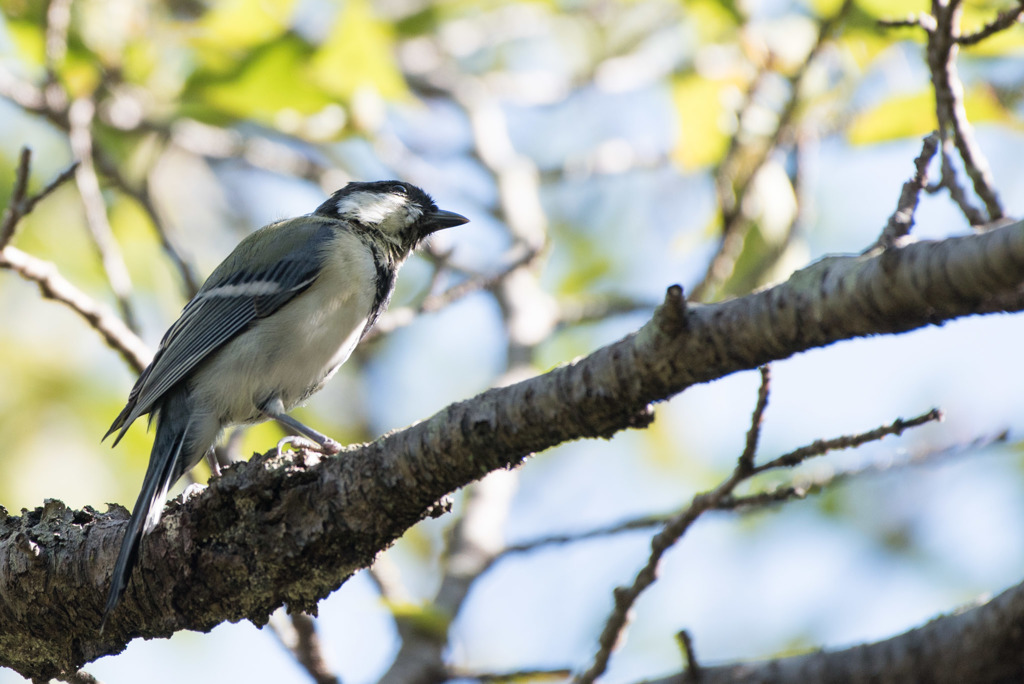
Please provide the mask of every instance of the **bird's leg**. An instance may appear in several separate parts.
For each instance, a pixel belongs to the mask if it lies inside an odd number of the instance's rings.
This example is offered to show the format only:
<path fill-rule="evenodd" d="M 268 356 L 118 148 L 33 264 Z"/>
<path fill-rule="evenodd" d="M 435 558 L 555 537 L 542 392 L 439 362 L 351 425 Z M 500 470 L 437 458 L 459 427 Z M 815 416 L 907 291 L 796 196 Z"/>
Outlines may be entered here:
<path fill-rule="evenodd" d="M 221 473 L 218 458 L 215 450 L 212 446 L 206 453 L 205 455 L 213 476 L 220 476 Z"/>
<path fill-rule="evenodd" d="M 307 426 L 285 413 L 282 401 L 277 397 L 273 397 L 260 407 L 261 413 L 267 417 L 278 421 L 316 444 L 316 450 L 329 455 L 337 454 L 342 448 L 340 443 Z M 294 437 L 290 439 L 286 438 L 278 443 L 278 453 L 283 444 L 291 444 L 299 446 L 306 446 L 299 443 Z"/>

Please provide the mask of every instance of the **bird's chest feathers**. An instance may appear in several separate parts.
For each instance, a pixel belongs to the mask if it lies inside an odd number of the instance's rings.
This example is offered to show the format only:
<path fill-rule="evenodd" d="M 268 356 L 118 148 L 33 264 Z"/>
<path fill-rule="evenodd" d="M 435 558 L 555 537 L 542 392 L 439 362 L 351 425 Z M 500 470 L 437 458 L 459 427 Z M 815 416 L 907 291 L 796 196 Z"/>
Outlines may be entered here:
<path fill-rule="evenodd" d="M 295 353 L 308 357 L 305 361 L 299 361 L 299 365 L 307 365 L 310 360 L 324 372 L 334 369 L 348 358 L 359 339 L 376 300 L 378 273 L 372 253 L 358 238 L 344 233 L 336 239 L 349 243 L 330 250 L 325 257 L 327 261 L 318 279 L 317 286 L 300 295 L 280 312 L 287 319 L 281 323 L 294 326 Z"/>
<path fill-rule="evenodd" d="M 316 285 L 296 297 L 258 325 L 254 326 L 229 343 L 210 362 L 203 372 L 216 373 L 218 377 L 242 378 L 242 382 L 232 387 L 219 387 L 204 402 L 227 423 L 241 423 L 259 419 L 258 406 L 272 395 L 279 396 L 288 410 L 302 402 L 325 382 L 350 355 L 360 338 L 376 301 L 378 270 L 371 250 L 357 237 L 342 233 L 336 239 L 344 242 L 334 244 L 323 256 L 327 261 L 318 278 Z"/>

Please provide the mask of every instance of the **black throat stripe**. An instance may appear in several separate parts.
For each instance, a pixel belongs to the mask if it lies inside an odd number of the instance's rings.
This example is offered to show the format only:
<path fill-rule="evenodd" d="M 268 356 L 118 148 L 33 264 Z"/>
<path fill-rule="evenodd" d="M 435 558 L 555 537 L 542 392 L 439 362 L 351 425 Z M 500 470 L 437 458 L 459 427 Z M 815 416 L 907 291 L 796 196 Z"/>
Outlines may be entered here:
<path fill-rule="evenodd" d="M 372 327 L 381 313 L 387 309 L 395 287 L 398 265 L 390 257 L 373 239 L 364 238 L 365 243 L 371 252 L 375 268 L 375 296 L 364 328 L 361 337 L 365 335 Z"/>

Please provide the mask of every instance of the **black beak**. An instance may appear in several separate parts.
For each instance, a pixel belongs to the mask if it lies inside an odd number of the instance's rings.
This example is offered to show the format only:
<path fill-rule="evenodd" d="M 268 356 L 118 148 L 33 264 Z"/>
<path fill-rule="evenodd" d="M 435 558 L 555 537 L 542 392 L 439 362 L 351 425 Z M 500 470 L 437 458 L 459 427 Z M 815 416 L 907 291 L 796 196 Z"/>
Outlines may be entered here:
<path fill-rule="evenodd" d="M 468 223 L 469 219 L 459 214 L 444 210 L 438 210 L 426 215 L 423 222 L 424 234 L 429 234 L 444 229 Z"/>

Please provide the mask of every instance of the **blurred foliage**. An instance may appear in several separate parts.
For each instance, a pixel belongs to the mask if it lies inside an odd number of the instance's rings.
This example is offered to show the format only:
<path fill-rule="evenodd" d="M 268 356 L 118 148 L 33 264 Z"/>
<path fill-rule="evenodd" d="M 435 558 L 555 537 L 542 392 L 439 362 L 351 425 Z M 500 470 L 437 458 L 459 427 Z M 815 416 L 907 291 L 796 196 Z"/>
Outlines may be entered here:
<path fill-rule="evenodd" d="M 805 161 L 826 145 L 848 156 L 921 136 L 937 126 L 920 28 L 880 29 L 878 19 L 904 18 L 929 9 L 925 0 L 856 0 L 828 35 L 818 35 L 843 0 L 758 3 L 720 0 L 437 1 L 372 0 L 75 0 L 65 40 L 48 34 L 47 1 L 0 0 L 0 206 L 9 200 L 20 146 L 34 149 L 31 189 L 41 188 L 74 157 L 67 135 L 68 103 L 92 101 L 97 113 L 89 129 L 108 222 L 129 270 L 142 337 L 153 346 L 185 302 L 182 272 L 166 254 L 171 247 L 202 277 L 254 224 L 306 211 L 348 178 L 403 176 L 449 199 L 474 222 L 456 237 L 440 236 L 434 260 L 405 268 L 397 302 L 415 308 L 424 294 L 505 269 L 523 245 L 542 248 L 534 266 L 546 300 L 520 303 L 519 316 L 589 305 L 612 313 L 549 323 L 554 332 L 517 357 L 514 330 L 483 330 L 483 316 L 466 315 L 392 354 L 390 337 L 356 356 L 304 419 L 344 441 L 366 439 L 435 410 L 454 372 L 429 360 L 431 352 L 458 359 L 465 386 L 481 389 L 505 378 L 493 359 L 522 361 L 541 372 L 634 330 L 672 282 L 692 291 L 718 247 L 726 220 L 736 222 L 731 268 L 708 288 L 705 300 L 743 294 L 783 277 L 838 241 L 846 252 L 862 248 L 877 236 L 840 222 L 865 203 L 855 180 Z M 0 505 L 15 509 L 58 496 L 72 506 L 134 500 L 152 439 L 140 424 L 113 453 L 97 440 L 123 403 L 133 376 L 73 312 L 39 299 L 36 288 L 0 271 Z M 665 403 L 651 429 L 633 436 L 609 468 L 650 488 L 633 501 L 597 478 L 599 466 L 569 470 L 579 452 L 559 451 L 536 466 L 554 475 L 523 499 L 566 505 L 543 522 L 580 528 L 641 510 L 670 510 L 731 467 L 750 408 L 723 394 L 690 410 L 727 424 L 728 438 L 695 442 L 708 423 Z M 41 203 L 20 225 L 14 245 L 54 264 L 65 277 L 113 311 L 116 306 L 74 182 Z M 1024 78 L 1018 64 L 1024 32 L 1017 26 L 960 52 L 968 117 L 1007 131 L 1019 131 Z M 388 609 L 433 633 L 444 633 L 450 621 L 417 600 Z M 963 32 L 977 30 L 1014 2 L 975 1 L 965 4 Z M 403 542 L 418 563 L 436 559 L 440 536 L 419 527 Z M 266 424 L 246 432 L 240 453 L 266 449 L 280 438 L 280 428 Z M 914 540 L 911 526 L 871 533 L 890 551 L 901 552 Z M 850 514 L 842 495 L 830 492 L 809 503 L 830 519 Z M 27 105 L 15 95 L 14 81 L 54 96 L 49 105 Z M 605 491 L 593 504 L 562 492 L 582 482 Z M 383 400 L 345 372 L 364 361 Z M 41 458 L 50 437 L 69 445 L 66 460 Z M 899 184 L 876 202 L 879 216 L 891 210 Z M 453 269 L 435 278 L 433 265 L 450 258 Z M 373 367 L 375 355 L 390 359 L 394 368 Z M 816 208 L 829 181 L 838 187 Z M 493 305 L 497 286 L 482 293 Z"/>

